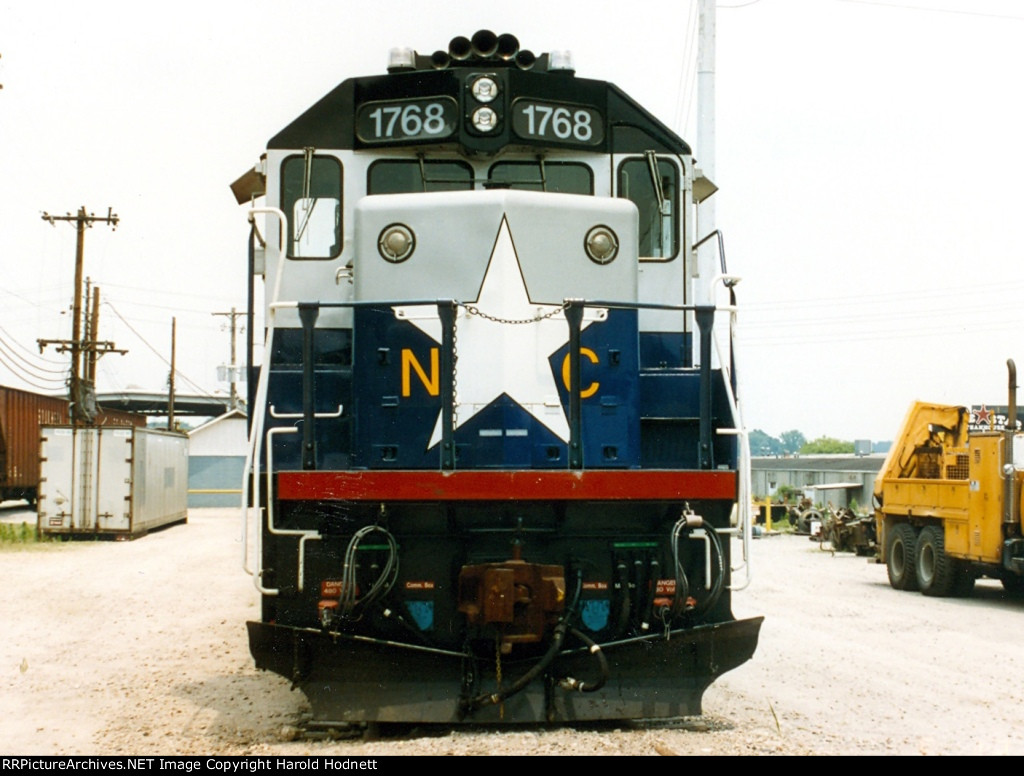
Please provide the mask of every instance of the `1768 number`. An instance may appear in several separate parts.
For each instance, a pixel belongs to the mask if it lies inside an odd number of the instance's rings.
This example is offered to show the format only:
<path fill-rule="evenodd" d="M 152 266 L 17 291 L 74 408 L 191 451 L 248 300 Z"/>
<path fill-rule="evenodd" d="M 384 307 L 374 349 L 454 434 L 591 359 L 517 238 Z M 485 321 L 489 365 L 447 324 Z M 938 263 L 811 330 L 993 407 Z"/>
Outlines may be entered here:
<path fill-rule="evenodd" d="M 456 108 L 453 100 L 446 98 L 428 100 L 413 100 L 396 103 L 381 102 L 364 104 L 359 110 L 357 121 L 357 133 L 364 142 L 406 141 L 425 138 L 434 139 L 448 136 L 454 132 Z"/>
<path fill-rule="evenodd" d="M 597 145 L 603 140 L 603 126 L 600 114 L 594 110 L 589 108 L 520 100 L 516 103 L 513 110 L 513 130 L 521 137 Z"/>

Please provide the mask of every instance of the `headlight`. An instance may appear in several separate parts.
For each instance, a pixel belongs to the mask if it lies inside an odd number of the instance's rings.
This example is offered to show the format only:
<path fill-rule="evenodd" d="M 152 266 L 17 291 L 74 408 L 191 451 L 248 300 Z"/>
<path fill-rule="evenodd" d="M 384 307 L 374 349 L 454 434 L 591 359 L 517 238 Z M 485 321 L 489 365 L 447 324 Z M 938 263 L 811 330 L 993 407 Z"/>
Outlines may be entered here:
<path fill-rule="evenodd" d="M 381 256 L 386 260 L 393 263 L 399 263 L 409 258 L 415 249 L 415 237 L 411 229 L 401 224 L 393 224 L 384 228 L 381 232 L 378 239 L 378 249 Z"/>
<path fill-rule="evenodd" d="M 471 88 L 471 93 L 476 100 L 482 103 L 489 103 L 497 97 L 498 91 L 498 84 L 493 78 L 486 76 L 482 76 L 473 81 Z"/>
<path fill-rule="evenodd" d="M 477 131 L 484 133 L 493 131 L 497 127 L 498 119 L 498 115 L 495 111 L 488 107 L 481 107 L 473 112 L 471 119 L 473 126 Z"/>
<path fill-rule="evenodd" d="M 617 236 L 611 228 L 603 225 L 598 225 L 589 230 L 585 238 L 585 249 L 589 258 L 596 263 L 604 265 L 609 263 L 615 259 L 619 246 Z"/>

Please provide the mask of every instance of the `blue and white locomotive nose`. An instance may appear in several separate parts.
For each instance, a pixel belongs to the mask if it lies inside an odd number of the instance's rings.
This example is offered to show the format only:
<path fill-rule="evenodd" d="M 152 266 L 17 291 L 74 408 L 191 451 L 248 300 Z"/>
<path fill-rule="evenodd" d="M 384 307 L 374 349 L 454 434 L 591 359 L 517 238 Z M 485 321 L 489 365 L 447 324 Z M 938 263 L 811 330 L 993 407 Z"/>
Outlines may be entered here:
<path fill-rule="evenodd" d="M 630 201 L 499 189 L 487 191 L 367 196 L 356 207 L 355 299 L 359 302 L 391 301 L 396 319 L 410 323 L 440 345 L 442 333 L 436 305 L 410 305 L 417 299 L 455 299 L 465 302 L 457 311 L 459 384 L 455 408 L 456 430 L 501 396 L 507 396 L 564 443 L 569 439 L 568 422 L 549 358 L 567 343 L 568 332 L 563 307 L 567 299 L 579 297 L 635 302 L 637 298 L 636 254 L 637 209 Z M 607 310 L 586 309 L 581 327 L 607 319 Z M 426 444 L 429 449 L 440 441 L 440 415 Z"/>

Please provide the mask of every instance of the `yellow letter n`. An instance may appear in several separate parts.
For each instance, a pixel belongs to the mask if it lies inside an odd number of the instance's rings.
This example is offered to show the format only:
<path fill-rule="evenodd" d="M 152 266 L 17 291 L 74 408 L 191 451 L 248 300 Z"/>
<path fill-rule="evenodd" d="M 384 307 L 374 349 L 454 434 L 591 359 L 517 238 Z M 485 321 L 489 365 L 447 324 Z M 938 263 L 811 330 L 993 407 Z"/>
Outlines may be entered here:
<path fill-rule="evenodd" d="M 439 348 L 431 348 L 430 355 L 430 368 L 431 372 L 429 378 L 411 349 L 405 348 L 401 352 L 401 363 L 402 397 L 409 397 L 411 393 L 411 370 L 414 370 L 430 396 L 439 396 Z"/>

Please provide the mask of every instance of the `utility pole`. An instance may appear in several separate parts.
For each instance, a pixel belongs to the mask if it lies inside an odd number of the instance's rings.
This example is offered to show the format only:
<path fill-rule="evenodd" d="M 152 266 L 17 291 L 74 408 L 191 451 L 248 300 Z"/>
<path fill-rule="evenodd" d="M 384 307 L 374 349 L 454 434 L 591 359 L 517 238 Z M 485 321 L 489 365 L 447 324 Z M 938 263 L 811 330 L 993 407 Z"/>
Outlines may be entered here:
<path fill-rule="evenodd" d="M 174 413 L 175 381 L 176 351 L 176 318 L 172 316 L 171 351 L 171 359 L 169 380 L 168 419 L 168 430 L 175 430 Z"/>
<path fill-rule="evenodd" d="M 696 152 L 695 156 L 705 177 L 713 182 L 715 173 L 715 74 L 716 0 L 699 0 L 698 59 L 698 118 Z M 707 278 L 697 285 L 699 297 L 695 300 L 698 305 L 708 305 L 713 303 L 713 292 L 710 281 L 714 276 L 715 243 L 712 239 L 704 242 L 703 238 L 712 234 L 716 228 L 715 199 L 709 196 L 697 205 L 697 238 L 699 245 L 697 256 L 698 274 Z"/>
<path fill-rule="evenodd" d="M 109 207 L 107 216 L 88 215 L 83 205 L 75 215 L 54 216 L 44 212 L 42 218 L 53 226 L 58 221 L 75 222 L 77 234 L 72 331 L 71 340 L 38 340 L 41 353 L 47 344 L 58 344 L 58 352 L 71 352 L 71 373 L 69 383 L 69 397 L 71 404 L 71 418 L 74 425 L 90 424 L 95 416 L 95 386 L 89 379 L 83 380 L 81 371 L 83 350 L 94 353 L 115 351 L 123 354 L 128 351 L 113 349 L 113 342 L 98 343 L 92 336 L 87 343 L 82 340 L 82 280 L 84 257 L 84 231 L 96 222 L 106 223 L 115 229 L 120 219 Z"/>
<path fill-rule="evenodd" d="M 92 288 L 93 297 L 87 337 L 87 360 L 86 379 L 95 387 L 95 380 L 96 364 L 99 355 L 97 346 L 99 345 L 97 338 L 99 315 L 100 290 L 97 285 Z"/>
<path fill-rule="evenodd" d="M 229 409 L 236 409 L 239 403 L 237 388 L 237 369 L 236 346 L 236 319 L 243 315 L 236 311 L 236 307 L 232 307 L 230 312 L 216 312 L 212 314 L 215 316 L 224 316 L 230 318 L 231 335 L 231 349 L 229 371 L 230 369 L 230 392 Z"/>

